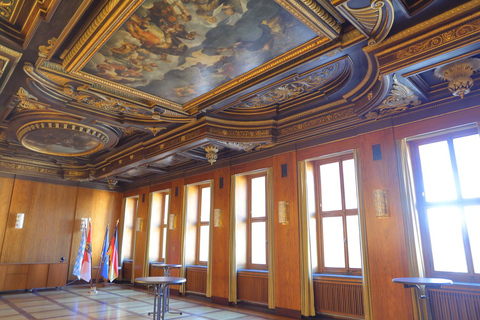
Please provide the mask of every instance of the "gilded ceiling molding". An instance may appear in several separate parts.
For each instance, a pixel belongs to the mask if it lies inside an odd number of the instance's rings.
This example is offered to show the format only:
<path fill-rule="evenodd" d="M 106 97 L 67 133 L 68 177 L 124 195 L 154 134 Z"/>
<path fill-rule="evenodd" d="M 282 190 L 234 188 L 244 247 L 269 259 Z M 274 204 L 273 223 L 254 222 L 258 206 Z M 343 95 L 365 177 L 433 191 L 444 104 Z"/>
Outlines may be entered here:
<path fill-rule="evenodd" d="M 31 173 L 36 173 L 53 175 L 57 175 L 59 174 L 59 170 L 52 169 L 43 167 L 40 167 L 22 164 L 6 162 L 4 161 L 0 161 L 0 172 L 2 169 L 7 169 L 7 173 L 8 171 L 10 174 L 10 170 L 14 170 L 23 171 Z"/>
<path fill-rule="evenodd" d="M 463 100 L 464 95 L 469 93 L 472 86 L 473 86 L 474 82 L 471 77 L 474 72 L 480 70 L 480 59 L 476 58 L 466 58 L 440 67 L 435 69 L 434 73 L 435 77 L 440 79 L 449 81 L 448 88 L 454 96 L 458 96 Z"/>
<path fill-rule="evenodd" d="M 102 8 L 87 27 L 78 34 L 74 40 L 74 44 L 70 48 L 63 61 L 63 66 L 67 72 L 78 71 L 84 66 L 93 55 L 108 39 L 114 31 L 120 27 L 143 2 L 143 0 L 109 0 Z"/>
<path fill-rule="evenodd" d="M 316 1 L 312 0 L 276 0 L 276 2 L 280 4 L 301 21 L 319 35 L 329 37 L 330 39 L 334 39 L 338 37 L 341 31 L 341 25 L 334 16 L 333 16 Z M 308 8 L 308 11 L 304 8 Z"/>
<path fill-rule="evenodd" d="M 68 169 L 63 171 L 63 178 L 66 180 L 72 181 L 83 182 L 90 181 L 94 180 L 94 178 L 89 170 L 84 170 Z"/>
<path fill-rule="evenodd" d="M 107 179 L 107 181 L 109 189 L 114 190 L 117 184 L 118 184 L 118 180 L 114 179 Z"/>
<path fill-rule="evenodd" d="M 1 1 L 0 2 L 0 17 L 4 19 L 5 20 L 9 21 L 12 15 L 12 13 L 15 7 L 18 2 L 18 0 L 3 0 Z"/>
<path fill-rule="evenodd" d="M 444 22 L 453 18 L 457 17 L 463 13 L 468 11 L 477 9 L 480 4 L 480 0 L 472 0 L 451 10 L 448 10 L 441 14 L 437 15 L 430 19 L 400 32 L 390 36 L 382 42 L 365 48 L 363 49 L 368 52 L 381 48 L 385 48 L 384 52 L 388 52 L 397 51 L 399 46 L 392 46 L 393 43 L 401 42 L 400 46 L 405 45 L 409 45 L 419 40 L 411 37 L 413 35 L 419 33 L 424 38 L 428 38 L 435 34 L 443 32 L 446 29 L 450 28 L 454 25 L 465 23 L 466 21 L 474 19 L 480 15 L 479 11 L 465 18 L 457 19 L 452 23 L 445 25 Z M 432 28 L 432 31 L 426 32 L 424 31 Z M 438 24 L 441 28 L 435 28 Z"/>
<path fill-rule="evenodd" d="M 250 151 L 264 149 L 273 147 L 276 143 L 253 142 L 240 142 L 220 141 L 215 141 L 231 149 L 233 149 L 239 151 L 252 152 Z"/>
<path fill-rule="evenodd" d="M 38 102 L 38 98 L 32 95 L 26 90 L 22 87 L 20 87 L 16 95 L 13 96 L 9 104 L 15 107 L 15 112 L 19 112 L 35 110 L 46 110 L 50 107 L 46 104 Z"/>
<path fill-rule="evenodd" d="M 307 130 L 314 128 L 331 123 L 349 118 L 350 118 L 356 115 L 353 108 L 349 108 L 343 110 L 326 115 L 311 120 L 307 120 L 300 123 L 294 125 L 288 126 L 279 130 L 279 136 L 291 134 Z"/>
<path fill-rule="evenodd" d="M 22 53 L 16 51 L 4 46 L 0 44 L 0 94 L 3 90 L 3 89 L 8 81 L 15 68 L 15 67 L 22 56 Z M 0 32 L 1 34 L 1 29 Z"/>
<path fill-rule="evenodd" d="M 208 129 L 208 133 L 213 134 L 219 136 L 237 138 L 261 138 L 268 137 L 272 135 L 271 130 L 266 129 L 264 130 L 256 130 L 248 131 L 243 129 L 241 130 L 229 129 L 225 129 L 213 127 L 209 127 Z"/>
<path fill-rule="evenodd" d="M 4 142 L 7 141 L 8 138 L 6 133 L 5 130 L 0 130 L 0 142 Z"/>
<path fill-rule="evenodd" d="M 419 100 L 417 95 L 414 94 L 414 91 L 405 85 L 399 82 L 395 74 L 394 73 L 393 77 L 393 85 L 389 95 L 386 99 L 383 100 L 382 104 L 376 107 L 364 116 L 368 119 L 377 119 L 394 114 L 406 111 L 409 107 L 421 105 L 421 101 Z"/>
<path fill-rule="evenodd" d="M 152 109 L 136 105 L 121 99 L 123 97 L 112 97 L 92 90 L 92 86 L 83 82 L 72 80 L 66 73 L 64 77 L 61 70 L 36 69 L 32 64 L 26 63 L 24 67 L 25 73 L 48 95 L 53 99 L 66 102 L 68 101 L 77 103 L 81 106 L 87 107 L 113 114 L 120 116 L 126 115 L 130 117 L 161 122 L 165 122 L 183 123 L 192 121 L 192 118 L 176 113 L 170 113 L 168 117 L 162 117 L 159 119 L 155 119 L 156 112 Z M 49 67 L 54 64 L 48 63 Z"/>
<path fill-rule="evenodd" d="M 96 128 L 73 122 L 54 120 L 41 120 L 27 123 L 20 127 L 16 134 L 17 139 L 24 147 L 33 151 L 45 154 L 70 157 L 75 156 L 81 156 L 91 154 L 100 150 L 108 143 L 109 139 L 108 135 Z"/>
<path fill-rule="evenodd" d="M 52 39 L 48 40 L 48 45 L 43 45 L 39 46 L 39 56 L 45 58 L 47 57 L 56 43 L 57 42 L 57 38 L 53 37 Z"/>
<path fill-rule="evenodd" d="M 160 131 L 168 129 L 165 127 L 146 127 L 144 128 L 152 132 L 152 133 L 155 137 Z"/>
<path fill-rule="evenodd" d="M 187 103 L 183 106 L 183 110 L 193 113 L 190 111 L 196 107 L 198 111 L 198 106 L 206 102 L 211 99 L 217 98 L 228 91 L 236 88 L 240 88 L 245 82 L 250 81 L 267 73 L 271 73 L 273 69 L 280 67 L 305 54 L 320 47 L 325 44 L 329 43 L 331 40 L 325 37 L 318 37 L 282 55 L 267 62 L 259 67 L 247 72 L 240 76 L 230 81 Z M 288 67 L 292 67 L 292 65 L 288 65 Z M 240 89 L 246 89 L 244 87 Z"/>
<path fill-rule="evenodd" d="M 372 0 L 370 6 L 357 9 L 349 8 L 348 3 L 343 3 L 336 8 L 345 16 L 345 18 L 348 20 L 361 32 L 367 37 L 369 37 L 368 45 L 373 45 L 382 42 L 387 37 L 390 30 L 393 25 L 394 19 L 394 8 L 391 0 Z"/>
<path fill-rule="evenodd" d="M 332 78 L 338 68 L 338 63 L 327 66 L 305 77 L 277 87 L 269 90 L 253 98 L 251 98 L 233 107 L 234 108 L 261 108 L 276 103 L 281 103 L 295 98 L 300 95 L 316 89 L 323 85 Z"/>

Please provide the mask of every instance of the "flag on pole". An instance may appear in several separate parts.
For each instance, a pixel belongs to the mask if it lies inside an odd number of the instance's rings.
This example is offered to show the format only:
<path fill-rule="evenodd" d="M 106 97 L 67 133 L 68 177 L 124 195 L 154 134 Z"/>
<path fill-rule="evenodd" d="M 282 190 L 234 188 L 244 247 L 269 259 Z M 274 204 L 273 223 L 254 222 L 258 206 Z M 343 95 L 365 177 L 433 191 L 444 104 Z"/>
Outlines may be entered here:
<path fill-rule="evenodd" d="M 86 242 L 86 230 L 82 230 L 82 237 L 80 243 L 79 249 L 78 250 L 76 259 L 73 271 L 73 275 L 77 276 L 78 279 L 80 279 L 81 269 L 85 248 Z"/>
<path fill-rule="evenodd" d="M 118 220 L 117 222 L 117 226 L 116 226 L 114 234 L 111 240 L 110 245 L 108 252 L 108 254 L 110 261 L 109 271 L 108 278 L 110 282 L 117 278 L 118 276 L 118 248 L 117 244 L 118 226 Z"/>
<path fill-rule="evenodd" d="M 106 232 L 101 255 L 101 260 L 100 260 L 102 264 L 101 267 L 101 276 L 106 280 L 108 280 L 109 266 L 109 260 L 108 253 L 109 241 L 108 243 L 109 237 L 109 227 L 107 224 L 106 231 Z"/>
<path fill-rule="evenodd" d="M 88 282 L 90 282 L 91 278 L 92 256 L 91 237 L 91 223 L 89 220 L 89 226 L 86 243 L 81 267 L 80 278 Z"/>

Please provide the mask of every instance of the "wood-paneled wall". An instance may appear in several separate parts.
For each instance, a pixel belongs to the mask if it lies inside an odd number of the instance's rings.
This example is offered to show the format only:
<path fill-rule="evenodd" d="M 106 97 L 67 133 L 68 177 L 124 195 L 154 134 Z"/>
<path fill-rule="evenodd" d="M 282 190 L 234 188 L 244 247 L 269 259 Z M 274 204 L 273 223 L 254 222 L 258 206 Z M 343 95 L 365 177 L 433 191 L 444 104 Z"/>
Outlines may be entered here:
<path fill-rule="evenodd" d="M 65 262 L 69 267 L 69 279 L 73 278 L 71 274 L 79 246 L 81 235 L 81 217 L 92 217 L 92 236 L 93 258 L 94 266 L 98 263 L 104 237 L 106 224 L 110 223 L 113 232 L 115 221 L 120 218 L 122 193 L 98 190 L 11 178 L 0 177 L 0 200 L 2 204 L 0 208 L 0 263 L 50 263 L 59 262 L 61 257 L 65 257 Z M 15 229 L 15 224 L 17 213 L 25 213 L 24 225 L 22 229 Z"/>
<path fill-rule="evenodd" d="M 395 147 L 396 139 L 469 123 L 480 120 L 480 108 L 474 108 L 409 124 L 404 124 L 386 129 L 360 134 L 332 142 L 324 143 L 251 161 L 247 161 L 207 172 L 199 176 L 188 176 L 164 184 L 169 184 L 172 190 L 171 211 L 177 218 L 177 229 L 169 231 L 167 251 L 167 263 L 180 263 L 181 226 L 182 221 L 184 185 L 209 179 L 214 179 L 214 208 L 223 210 L 223 227 L 213 228 L 212 285 L 212 297 L 219 301 L 228 299 L 229 238 L 230 198 L 230 179 L 232 175 L 244 173 L 259 169 L 273 168 L 274 188 L 273 192 L 274 212 L 275 307 L 282 310 L 291 311 L 300 310 L 299 234 L 298 219 L 297 166 L 298 161 L 311 159 L 349 150 L 358 150 L 362 180 L 358 182 L 363 198 L 368 255 L 370 285 L 371 315 L 374 319 L 413 319 L 411 292 L 391 282 L 392 278 L 408 276 L 407 249 L 403 223 Z M 389 218 L 379 218 L 375 216 L 373 193 L 375 189 L 387 190 Z M 278 224 L 278 201 L 289 201 L 290 220 L 287 225 Z M 373 160 L 372 145 L 380 145 L 382 156 L 381 160 Z M 248 295 L 240 283 L 243 279 L 238 278 L 239 297 Z M 281 177 L 281 164 L 287 164 L 287 177 Z M 224 189 L 219 189 L 219 181 L 223 177 Z M 151 186 L 150 191 L 158 189 L 158 186 Z M 178 187 L 178 196 L 174 195 Z"/>

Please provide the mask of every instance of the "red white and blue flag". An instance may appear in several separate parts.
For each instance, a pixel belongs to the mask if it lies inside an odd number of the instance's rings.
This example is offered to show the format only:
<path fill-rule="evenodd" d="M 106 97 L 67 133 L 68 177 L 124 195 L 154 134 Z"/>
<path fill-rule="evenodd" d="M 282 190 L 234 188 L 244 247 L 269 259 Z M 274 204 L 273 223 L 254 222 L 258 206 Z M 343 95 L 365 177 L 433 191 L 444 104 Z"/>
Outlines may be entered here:
<path fill-rule="evenodd" d="M 110 261 L 109 271 L 108 275 L 108 279 L 110 282 L 117 278 L 118 276 L 118 247 L 117 243 L 118 231 L 118 222 L 114 233 L 114 234 L 111 240 L 109 249 L 107 254 L 108 254 Z"/>
<path fill-rule="evenodd" d="M 92 260 L 92 255 L 91 234 L 91 223 L 89 220 L 89 226 L 88 230 L 86 243 L 80 272 L 80 278 L 88 282 L 90 282 L 91 278 Z"/>

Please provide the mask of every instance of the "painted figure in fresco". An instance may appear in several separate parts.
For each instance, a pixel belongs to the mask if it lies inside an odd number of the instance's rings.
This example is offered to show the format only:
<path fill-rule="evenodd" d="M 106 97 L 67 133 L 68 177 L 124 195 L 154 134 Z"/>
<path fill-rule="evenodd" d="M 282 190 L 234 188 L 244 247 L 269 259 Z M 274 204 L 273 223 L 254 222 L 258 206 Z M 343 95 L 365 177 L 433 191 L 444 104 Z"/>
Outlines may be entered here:
<path fill-rule="evenodd" d="M 214 24 L 218 21 L 217 17 L 221 11 L 227 16 L 231 16 L 238 13 L 239 17 L 232 23 L 229 23 L 233 25 L 236 20 L 243 14 L 243 9 L 240 0 L 181 0 L 185 3 L 192 3 L 196 9 L 196 14 L 204 19 L 210 24 Z"/>

